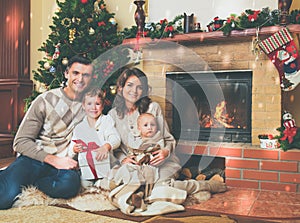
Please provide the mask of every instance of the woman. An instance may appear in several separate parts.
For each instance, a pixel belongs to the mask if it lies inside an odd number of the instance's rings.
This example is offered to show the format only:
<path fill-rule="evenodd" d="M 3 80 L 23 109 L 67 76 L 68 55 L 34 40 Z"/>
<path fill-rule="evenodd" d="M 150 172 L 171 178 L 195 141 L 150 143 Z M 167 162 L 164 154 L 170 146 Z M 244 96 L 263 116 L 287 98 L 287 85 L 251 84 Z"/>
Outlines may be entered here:
<path fill-rule="evenodd" d="M 150 161 L 150 165 L 153 166 L 158 167 L 159 175 L 158 181 L 156 181 L 155 186 L 166 185 L 185 190 L 190 194 L 205 190 L 215 193 L 225 191 L 226 187 L 223 182 L 215 181 L 205 181 L 187 180 L 183 181 L 175 180 L 181 167 L 178 159 L 175 154 L 175 146 L 176 142 L 174 138 L 170 133 L 162 112 L 161 108 L 158 103 L 152 102 L 148 95 L 149 89 L 147 76 L 142 71 L 137 68 L 126 68 L 117 80 L 117 88 L 118 92 L 116 96 L 112 110 L 109 113 L 115 121 L 117 130 L 119 131 L 121 138 L 121 146 L 113 152 L 118 160 L 119 160 L 121 164 L 138 164 L 129 153 L 129 147 L 131 147 L 139 137 L 139 132 L 137 128 L 137 119 L 140 114 L 145 113 L 151 113 L 157 118 L 159 129 L 162 133 L 165 143 L 165 147 L 153 153 L 153 157 Z"/>
<path fill-rule="evenodd" d="M 117 80 L 118 95 L 117 93 L 114 103 L 113 108 L 109 113 L 116 122 L 116 127 L 121 136 L 121 147 L 115 151 L 116 158 L 123 164 L 127 163 L 138 164 L 129 153 L 128 147 L 133 146 L 138 139 L 140 134 L 137 125 L 137 119 L 140 114 L 148 112 L 152 114 L 156 117 L 160 131 L 161 131 L 165 142 L 165 147 L 153 153 L 153 159 L 149 161 L 151 166 L 159 166 L 159 179 L 155 185 L 158 185 L 164 182 L 170 182 L 171 179 L 175 179 L 181 167 L 178 159 L 175 155 L 174 150 L 176 141 L 170 133 L 167 125 L 162 114 L 162 111 L 158 103 L 152 102 L 148 95 L 149 88 L 148 84 L 148 80 L 145 74 L 137 68 L 125 69 Z"/>

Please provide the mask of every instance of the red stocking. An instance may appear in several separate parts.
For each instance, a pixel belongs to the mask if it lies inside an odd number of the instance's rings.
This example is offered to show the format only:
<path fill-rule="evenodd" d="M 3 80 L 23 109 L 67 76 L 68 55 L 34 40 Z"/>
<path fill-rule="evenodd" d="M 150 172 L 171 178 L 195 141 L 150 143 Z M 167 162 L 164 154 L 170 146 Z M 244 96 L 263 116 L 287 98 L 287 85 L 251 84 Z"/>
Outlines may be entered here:
<path fill-rule="evenodd" d="M 292 37 L 287 28 L 283 28 L 283 29 L 275 33 L 271 36 L 259 43 L 260 48 L 267 54 L 269 58 L 276 67 L 279 73 L 281 87 L 283 91 L 289 91 L 294 89 L 300 82 L 300 59 L 296 45 Z"/>

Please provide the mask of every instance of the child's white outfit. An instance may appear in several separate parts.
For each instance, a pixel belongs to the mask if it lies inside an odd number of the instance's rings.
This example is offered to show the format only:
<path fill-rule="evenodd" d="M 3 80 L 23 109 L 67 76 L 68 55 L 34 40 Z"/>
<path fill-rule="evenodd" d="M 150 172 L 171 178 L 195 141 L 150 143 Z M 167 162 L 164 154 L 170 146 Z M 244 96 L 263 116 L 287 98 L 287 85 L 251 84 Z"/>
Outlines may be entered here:
<path fill-rule="evenodd" d="M 109 155 L 110 160 L 111 168 L 117 163 L 117 159 L 113 156 L 113 150 L 119 147 L 121 142 L 120 136 L 118 132 L 115 127 L 115 123 L 113 119 L 112 119 L 110 115 L 101 115 L 98 119 L 94 127 L 90 127 L 86 116 L 74 129 L 73 132 L 72 141 L 68 149 L 68 156 L 75 158 L 76 153 L 74 153 L 73 148 L 75 144 L 74 140 L 81 140 L 87 145 L 92 142 L 96 143 L 99 147 L 107 143 L 111 145 L 111 149 Z"/>

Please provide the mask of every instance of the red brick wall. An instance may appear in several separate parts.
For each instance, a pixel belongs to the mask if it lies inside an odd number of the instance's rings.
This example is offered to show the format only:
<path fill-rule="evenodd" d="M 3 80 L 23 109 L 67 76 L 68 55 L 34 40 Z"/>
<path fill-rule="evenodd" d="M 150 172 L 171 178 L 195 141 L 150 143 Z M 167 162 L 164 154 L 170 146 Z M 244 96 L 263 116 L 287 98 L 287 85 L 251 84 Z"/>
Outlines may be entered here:
<path fill-rule="evenodd" d="M 226 184 L 231 187 L 237 187 L 267 190 L 294 192 L 300 192 L 300 150 L 290 150 L 286 152 L 276 149 L 262 149 L 257 146 L 252 146 L 245 144 L 233 144 L 211 145 L 202 145 L 199 143 L 195 146 L 189 143 L 182 145 L 178 145 L 177 150 L 178 153 L 224 157 L 225 159 L 225 168 Z"/>

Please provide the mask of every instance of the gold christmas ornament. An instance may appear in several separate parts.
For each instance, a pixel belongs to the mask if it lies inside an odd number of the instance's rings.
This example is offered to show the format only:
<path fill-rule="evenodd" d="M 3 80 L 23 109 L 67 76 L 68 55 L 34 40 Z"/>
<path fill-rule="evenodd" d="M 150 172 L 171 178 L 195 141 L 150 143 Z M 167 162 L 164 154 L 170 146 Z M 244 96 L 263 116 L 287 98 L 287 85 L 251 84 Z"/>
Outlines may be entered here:
<path fill-rule="evenodd" d="M 72 20 L 73 23 L 79 25 L 79 24 L 81 20 L 80 18 L 73 17 Z"/>
<path fill-rule="evenodd" d="M 43 65 L 46 70 L 50 69 L 51 66 L 50 66 L 49 62 L 45 62 L 44 65 Z"/>
<path fill-rule="evenodd" d="M 65 65 L 69 64 L 68 63 L 68 60 L 65 56 L 62 60 L 62 64 Z"/>
<path fill-rule="evenodd" d="M 62 25 L 66 27 L 69 27 L 71 25 L 71 21 L 70 18 L 64 18 L 61 22 Z"/>
<path fill-rule="evenodd" d="M 75 36 L 76 30 L 75 28 L 71 29 L 69 31 L 69 42 L 71 43 L 75 40 Z"/>
<path fill-rule="evenodd" d="M 117 90 L 117 86 L 115 85 L 111 85 L 109 86 L 111 94 L 114 95 L 116 94 Z"/>

